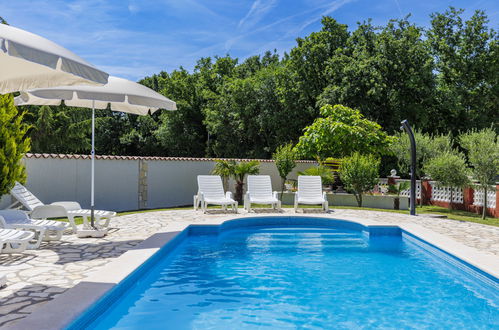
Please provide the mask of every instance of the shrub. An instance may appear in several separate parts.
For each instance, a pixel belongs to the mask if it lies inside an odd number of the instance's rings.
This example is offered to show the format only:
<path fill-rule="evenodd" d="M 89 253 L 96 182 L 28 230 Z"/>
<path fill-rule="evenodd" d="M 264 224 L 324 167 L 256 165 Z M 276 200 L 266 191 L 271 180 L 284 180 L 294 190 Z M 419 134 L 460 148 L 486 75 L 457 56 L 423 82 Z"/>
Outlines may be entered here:
<path fill-rule="evenodd" d="M 482 211 L 482 219 L 486 218 L 487 192 L 489 185 L 495 184 L 495 178 L 499 170 L 499 142 L 497 138 L 497 134 L 491 129 L 486 129 L 479 131 L 472 131 L 464 134 L 459 137 L 460 146 L 467 151 L 468 159 L 472 167 L 473 178 L 479 181 L 479 186 L 481 186 L 484 191 L 484 207 Z"/>
<path fill-rule="evenodd" d="M 340 169 L 340 177 L 344 184 L 347 190 L 352 191 L 360 208 L 362 205 L 362 194 L 373 189 L 378 182 L 378 176 L 380 161 L 375 155 L 363 155 L 356 152 L 351 156 L 343 159 Z"/>
<path fill-rule="evenodd" d="M 433 158 L 444 152 L 452 150 L 452 143 L 450 135 L 440 135 L 432 136 L 415 129 L 414 134 L 416 142 L 416 176 L 419 178 L 425 174 L 423 170 L 425 164 Z M 409 136 L 404 132 L 397 132 L 394 136 L 395 140 L 390 147 L 391 152 L 398 158 L 398 166 L 401 173 L 409 175 L 411 162 L 411 150 Z"/>
<path fill-rule="evenodd" d="M 281 193 L 281 197 L 282 199 L 282 194 L 285 188 L 285 184 L 287 177 L 296 166 L 296 161 L 295 163 L 296 156 L 291 143 L 280 146 L 277 148 L 275 152 L 272 156 L 275 162 L 275 165 L 282 180 Z"/>
<path fill-rule="evenodd" d="M 297 174 L 301 175 L 316 176 L 320 176 L 322 181 L 322 184 L 325 185 L 334 183 L 334 174 L 332 170 L 328 167 L 321 165 L 315 167 L 311 167 Z"/>
<path fill-rule="evenodd" d="M 453 189 L 463 187 L 469 184 L 468 171 L 464 157 L 462 154 L 455 151 L 446 151 L 440 155 L 429 160 L 424 170 L 430 177 L 441 185 L 451 187 L 451 189 L 449 208 L 452 209 L 453 201 Z"/>

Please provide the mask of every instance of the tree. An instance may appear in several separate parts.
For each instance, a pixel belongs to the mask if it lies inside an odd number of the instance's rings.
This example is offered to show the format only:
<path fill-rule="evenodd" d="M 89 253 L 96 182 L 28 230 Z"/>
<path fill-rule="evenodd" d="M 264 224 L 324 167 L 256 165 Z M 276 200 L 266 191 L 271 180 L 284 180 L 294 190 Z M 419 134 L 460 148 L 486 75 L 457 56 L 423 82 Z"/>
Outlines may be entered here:
<path fill-rule="evenodd" d="M 285 184 L 287 177 L 296 166 L 296 156 L 291 143 L 288 143 L 277 148 L 272 157 L 274 159 L 275 165 L 282 180 L 281 193 L 281 198 L 282 200 L 282 195 L 285 189 Z"/>
<path fill-rule="evenodd" d="M 0 24 L 3 24 L 8 25 L 7 21 L 2 17 L 0 17 Z"/>
<path fill-rule="evenodd" d="M 30 126 L 23 122 L 24 113 L 19 113 L 14 104 L 13 96 L 10 93 L 5 95 L 0 95 L 0 169 L 1 173 L 0 180 L 0 195 L 7 194 L 14 185 L 16 181 L 24 182 L 26 177 L 24 165 L 21 162 L 23 156 L 29 151 L 30 145 L 30 139 L 26 136 Z"/>
<path fill-rule="evenodd" d="M 433 61 L 423 39 L 423 28 L 413 25 L 406 19 L 392 20 L 384 27 L 374 27 L 370 21 L 359 24 L 347 40 L 346 46 L 338 50 L 335 55 L 328 60 L 326 72 L 329 83 L 318 98 L 318 105 L 331 104 L 341 104 L 358 109 L 367 119 L 375 121 L 390 133 L 398 130 L 401 120 L 406 119 L 421 126 L 426 127 L 428 122 L 432 120 L 431 114 L 434 107 L 433 100 L 435 80 L 433 73 Z"/>
<path fill-rule="evenodd" d="M 326 105 L 321 108 L 321 117 L 316 119 L 311 126 L 307 126 L 304 130 L 304 135 L 300 137 L 299 141 L 295 148 L 296 152 L 302 157 L 310 159 L 318 158 L 323 159 L 330 157 L 340 158 L 350 156 L 353 152 L 368 153 L 373 153 L 378 155 L 385 154 L 387 151 L 392 139 L 382 130 L 380 125 L 372 121 L 365 119 L 363 115 L 358 111 L 341 105 Z"/>
<path fill-rule="evenodd" d="M 478 11 L 470 18 L 465 19 L 463 12 L 452 8 L 446 12 L 433 14 L 429 29 L 411 22 L 409 17 L 390 21 L 383 26 L 374 26 L 369 20 L 350 28 L 330 17 L 323 17 L 321 29 L 298 39 L 290 52 L 279 56 L 275 51 L 249 57 L 243 61 L 228 55 L 200 58 L 191 72 L 181 67 L 170 72 L 161 71 L 139 82 L 177 102 L 177 111 L 160 111 L 147 118 L 104 110 L 97 111 L 97 151 L 102 154 L 177 156 L 232 158 L 270 158 L 279 146 L 289 142 L 298 143 L 305 127 L 310 127 L 318 117 L 327 124 L 320 110 L 324 105 L 339 104 L 358 110 L 363 119 L 377 123 L 390 135 L 398 131 L 401 119 L 408 119 L 412 125 L 430 136 L 450 133 L 451 138 L 471 129 L 481 129 L 499 121 L 497 106 L 499 102 L 499 36 L 489 25 L 486 13 Z M 86 153 L 90 150 L 90 110 L 69 108 L 63 105 L 51 107 L 52 120 L 40 119 L 38 107 L 26 107 L 31 114 L 24 119 L 35 127 L 30 134 L 35 152 Z M 321 150 L 305 150 L 309 158 L 333 156 L 348 156 L 354 151 L 380 154 L 376 147 L 385 139 L 375 134 L 367 145 L 363 144 L 364 136 L 357 138 L 357 129 L 348 134 L 342 132 L 339 136 L 350 139 L 359 144 L 352 150 L 344 150 L 345 143 L 338 141 L 329 149 L 327 138 Z M 302 138 L 302 144 L 312 145 L 325 138 L 313 135 Z M 49 124 L 53 131 L 47 132 L 45 124 Z M 325 127 L 325 135 L 333 125 Z M 347 120 L 344 126 L 354 126 Z"/>
<path fill-rule="evenodd" d="M 349 34 L 347 25 L 338 23 L 335 19 L 326 16 L 321 19 L 322 27 L 320 31 L 312 33 L 304 38 L 297 38 L 297 45 L 291 50 L 289 55 L 285 59 L 285 64 L 288 70 L 289 74 L 287 78 L 290 83 L 296 90 L 295 98 L 292 103 L 297 104 L 301 111 L 309 116 L 311 120 L 318 114 L 318 109 L 316 105 L 317 99 L 329 82 L 329 78 L 326 69 L 329 60 L 334 57 L 337 51 L 345 47 Z"/>
<path fill-rule="evenodd" d="M 491 129 L 484 129 L 479 131 L 475 130 L 461 135 L 459 137 L 459 142 L 462 148 L 466 150 L 468 159 L 472 167 L 473 177 L 479 181 L 479 186 L 484 190 L 484 206 L 482 212 L 482 219 L 486 218 L 487 193 L 489 186 L 495 184 L 495 179 L 499 171 L 499 141 L 497 138 L 497 134 Z"/>
<path fill-rule="evenodd" d="M 450 135 L 440 135 L 432 136 L 426 133 L 422 133 L 421 130 L 416 129 L 414 132 L 416 143 L 416 176 L 420 178 L 424 175 L 424 166 L 428 161 L 444 152 L 451 151 L 452 147 L 452 143 Z M 398 158 L 398 166 L 401 173 L 408 175 L 410 171 L 411 160 L 410 143 L 409 136 L 404 132 L 397 132 L 394 136 L 394 141 L 390 146 L 390 151 Z"/>
<path fill-rule="evenodd" d="M 451 188 L 450 193 L 450 200 L 449 207 L 452 211 L 454 189 L 464 187 L 469 184 L 468 170 L 464 156 L 460 153 L 454 150 L 450 151 L 447 151 L 429 160 L 425 167 L 425 172 L 434 180 L 440 184 Z"/>
<path fill-rule="evenodd" d="M 451 7 L 446 12 L 431 14 L 431 25 L 427 33 L 427 44 L 435 63 L 434 68 L 437 81 L 435 92 L 435 101 L 436 107 L 432 117 L 434 124 L 428 128 L 449 131 L 454 135 L 472 128 L 480 129 L 489 127 L 490 123 L 499 121 L 499 113 L 496 108 L 499 103 L 499 44 L 497 32 L 487 26 L 488 19 L 485 12 L 478 10 L 467 20 L 463 19 L 462 15 L 464 11 Z"/>
<path fill-rule="evenodd" d="M 363 193 L 372 190 L 378 182 L 378 176 L 380 161 L 375 155 L 363 155 L 357 152 L 355 152 L 352 156 L 344 158 L 342 161 L 339 173 L 340 173 L 340 177 L 346 188 L 348 190 L 352 191 L 357 201 L 359 207 L 362 207 L 362 197 Z"/>
<path fill-rule="evenodd" d="M 201 157 L 205 155 L 206 151 L 208 134 L 205 126 L 203 123 L 204 117 L 202 110 L 206 102 L 206 99 L 203 94 L 203 87 L 200 83 L 199 72 L 195 72 L 191 74 L 185 69 L 181 68 L 174 71 L 170 74 L 163 72 L 158 75 L 154 75 L 150 78 L 146 78 L 141 82 L 151 88 L 157 88 L 157 91 L 177 102 L 177 111 L 164 111 L 160 113 L 157 125 L 153 133 L 159 145 L 159 149 L 162 155 L 196 157 Z"/>
<path fill-rule="evenodd" d="M 241 162 L 233 167 L 233 176 L 236 182 L 235 197 L 236 201 L 242 204 L 243 196 L 244 182 L 246 175 L 254 175 L 259 173 L 259 161 L 250 161 L 248 162 Z"/>

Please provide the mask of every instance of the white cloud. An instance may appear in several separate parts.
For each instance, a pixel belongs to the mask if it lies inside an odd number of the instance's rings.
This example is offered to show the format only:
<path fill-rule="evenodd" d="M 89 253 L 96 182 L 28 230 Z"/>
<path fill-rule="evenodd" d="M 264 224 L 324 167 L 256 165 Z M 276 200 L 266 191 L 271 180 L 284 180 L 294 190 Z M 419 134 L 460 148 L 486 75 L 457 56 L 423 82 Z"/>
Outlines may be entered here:
<path fill-rule="evenodd" d="M 239 21 L 238 25 L 238 29 L 242 30 L 246 30 L 254 26 L 263 19 L 263 17 L 277 5 L 278 0 L 255 0 L 252 5 L 250 9 L 244 17 Z"/>

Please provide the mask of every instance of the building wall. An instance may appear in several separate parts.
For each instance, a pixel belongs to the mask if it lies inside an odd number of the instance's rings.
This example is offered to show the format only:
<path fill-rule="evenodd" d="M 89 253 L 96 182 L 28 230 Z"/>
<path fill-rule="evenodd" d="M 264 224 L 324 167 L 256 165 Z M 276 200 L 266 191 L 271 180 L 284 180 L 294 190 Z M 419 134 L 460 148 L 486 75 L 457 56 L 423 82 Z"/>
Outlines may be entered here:
<path fill-rule="evenodd" d="M 133 210 L 141 208 L 158 208 L 191 205 L 193 196 L 197 191 L 197 185 L 196 176 L 202 174 L 210 174 L 215 164 L 215 159 L 164 158 L 156 157 L 127 157 L 99 156 L 95 162 L 95 205 L 97 209 L 105 209 L 118 211 Z M 90 181 L 91 161 L 88 156 L 75 155 L 36 155 L 28 154 L 24 160 L 28 176 L 26 187 L 43 202 L 48 204 L 57 201 L 77 201 L 85 208 L 90 207 Z M 274 190 L 280 190 L 280 179 L 274 163 L 270 161 L 261 161 L 260 166 L 260 174 L 267 174 L 271 176 Z M 299 162 L 290 177 L 296 179 L 296 173 L 314 165 L 314 162 Z M 13 202 L 10 196 L 3 196 L 0 202 L 0 208 L 6 208 Z M 232 191 L 235 183 L 231 181 L 228 186 Z"/>

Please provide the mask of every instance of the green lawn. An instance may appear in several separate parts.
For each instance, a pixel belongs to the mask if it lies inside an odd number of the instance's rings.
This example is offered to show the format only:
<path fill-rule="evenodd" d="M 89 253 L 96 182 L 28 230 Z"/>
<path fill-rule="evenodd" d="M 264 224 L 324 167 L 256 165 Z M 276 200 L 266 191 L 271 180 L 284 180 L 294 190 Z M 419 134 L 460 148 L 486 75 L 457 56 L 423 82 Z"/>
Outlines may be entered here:
<path fill-rule="evenodd" d="M 418 206 L 416 209 L 416 214 L 432 214 L 445 215 L 448 219 L 460 221 L 465 221 L 478 223 L 495 226 L 499 226 L 499 218 L 494 218 L 488 217 L 484 220 L 482 220 L 480 215 L 473 213 L 465 211 L 457 210 L 452 210 L 452 213 L 449 209 L 437 206 Z M 405 214 L 409 214 L 409 210 L 390 210 L 369 208 L 349 207 L 336 206 L 332 209 L 357 209 L 389 212 Z"/>
<path fill-rule="evenodd" d="M 457 210 L 452 210 L 452 212 L 446 208 L 435 206 L 425 206 L 419 207 L 416 208 L 416 214 L 434 214 L 445 215 L 448 219 L 460 221 L 466 221 L 484 224 L 499 227 L 499 219 L 488 217 L 484 220 L 482 220 L 480 215 L 469 212 Z M 164 211 L 181 210 L 192 209 L 192 206 L 187 206 L 185 207 L 181 207 L 157 209 L 142 210 L 122 212 L 118 213 L 119 216 L 123 215 L 139 213 L 145 213 L 159 211 Z M 405 214 L 409 214 L 409 210 L 391 210 L 371 208 L 365 208 L 341 206 L 334 206 L 330 209 L 349 209 L 366 210 L 388 212 Z M 83 220 L 79 219 L 76 219 L 77 224 L 81 224 Z M 283 205 L 284 208 L 289 208 L 294 207 L 291 205 Z M 303 206 L 309 208 L 313 208 L 316 206 Z M 218 208 L 214 206 L 208 208 Z M 242 208 L 241 204 L 238 208 Z"/>

